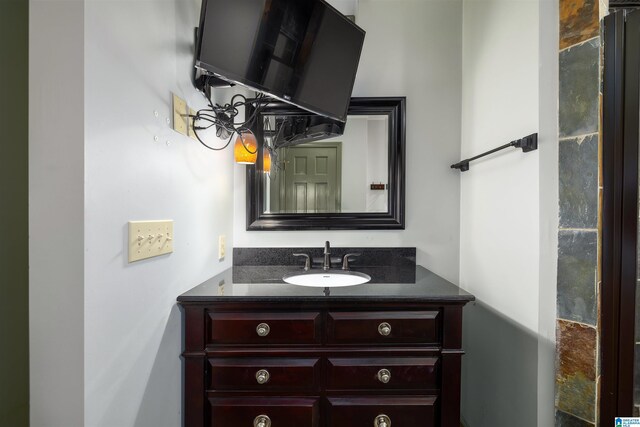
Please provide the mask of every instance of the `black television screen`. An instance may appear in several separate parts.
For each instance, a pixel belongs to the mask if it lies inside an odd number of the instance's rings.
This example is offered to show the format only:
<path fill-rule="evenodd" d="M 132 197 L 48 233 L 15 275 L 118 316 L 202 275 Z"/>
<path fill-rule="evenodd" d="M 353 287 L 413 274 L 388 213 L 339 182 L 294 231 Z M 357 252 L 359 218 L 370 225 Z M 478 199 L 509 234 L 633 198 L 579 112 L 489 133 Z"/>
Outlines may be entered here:
<path fill-rule="evenodd" d="M 241 84 L 313 112 L 341 121 L 345 121 L 364 40 L 365 32 L 323 0 L 203 0 L 196 52 L 196 66 L 207 73 L 227 81 Z"/>

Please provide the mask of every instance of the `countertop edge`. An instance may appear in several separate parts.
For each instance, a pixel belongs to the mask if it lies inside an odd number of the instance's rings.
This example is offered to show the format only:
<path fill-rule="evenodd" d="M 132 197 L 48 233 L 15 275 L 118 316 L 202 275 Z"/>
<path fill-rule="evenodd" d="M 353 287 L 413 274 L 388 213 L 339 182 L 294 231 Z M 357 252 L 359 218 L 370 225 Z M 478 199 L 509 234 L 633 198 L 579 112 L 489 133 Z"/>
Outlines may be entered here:
<path fill-rule="evenodd" d="M 331 302 L 356 302 L 361 301 L 385 303 L 388 302 L 413 302 L 417 304 L 422 304 L 434 302 L 438 302 L 459 303 L 464 304 L 475 301 L 475 295 L 418 297 L 414 296 L 378 296 L 307 296 L 293 297 L 271 296 L 248 297 L 238 296 L 201 296 L 185 297 L 181 296 L 177 298 L 178 303 L 222 303 L 243 302 L 260 303 L 264 302 L 277 303 L 293 303 L 298 304 Z"/>

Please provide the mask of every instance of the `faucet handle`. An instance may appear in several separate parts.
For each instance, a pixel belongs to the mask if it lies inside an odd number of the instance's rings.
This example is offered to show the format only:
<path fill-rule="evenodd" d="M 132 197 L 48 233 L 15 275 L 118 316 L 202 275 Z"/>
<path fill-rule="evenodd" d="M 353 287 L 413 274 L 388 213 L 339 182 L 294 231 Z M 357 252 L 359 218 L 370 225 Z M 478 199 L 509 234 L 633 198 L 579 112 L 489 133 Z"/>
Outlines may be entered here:
<path fill-rule="evenodd" d="M 306 259 L 305 264 L 304 271 L 306 271 L 310 270 L 311 266 L 311 259 L 309 255 L 308 254 L 300 253 L 293 253 L 292 255 L 295 257 L 305 257 Z"/>
<path fill-rule="evenodd" d="M 345 254 L 343 258 L 343 262 L 342 269 L 345 270 L 349 270 L 349 258 L 352 257 L 358 257 L 362 255 L 361 253 L 347 253 L 349 254 Z"/>

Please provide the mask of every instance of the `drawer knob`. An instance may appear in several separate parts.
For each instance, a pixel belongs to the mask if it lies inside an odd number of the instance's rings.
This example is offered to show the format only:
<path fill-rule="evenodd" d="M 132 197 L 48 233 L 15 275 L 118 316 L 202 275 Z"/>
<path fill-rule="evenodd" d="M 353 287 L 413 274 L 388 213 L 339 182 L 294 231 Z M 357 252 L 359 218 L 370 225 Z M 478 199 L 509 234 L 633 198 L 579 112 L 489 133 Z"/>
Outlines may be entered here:
<path fill-rule="evenodd" d="M 391 325 L 385 321 L 378 326 L 378 330 L 379 334 L 383 336 L 387 336 L 390 335 L 391 331 Z"/>
<path fill-rule="evenodd" d="M 391 374 L 389 370 L 385 369 L 378 370 L 377 377 L 380 382 L 385 384 L 389 382 L 391 378 Z"/>
<path fill-rule="evenodd" d="M 376 417 L 374 423 L 374 427 L 391 427 L 391 421 L 390 419 L 387 415 L 381 414 L 377 416 Z"/>
<path fill-rule="evenodd" d="M 256 379 L 259 385 L 260 384 L 264 384 L 268 382 L 270 378 L 270 375 L 268 371 L 264 369 L 262 369 L 256 372 Z"/>
<path fill-rule="evenodd" d="M 268 335 L 270 331 L 270 326 L 266 323 L 261 323 L 256 327 L 256 331 L 259 336 L 264 337 Z"/>
<path fill-rule="evenodd" d="M 253 422 L 254 427 L 269 427 L 271 426 L 271 422 L 270 418 L 266 415 L 258 415 L 254 420 L 254 424 Z"/>

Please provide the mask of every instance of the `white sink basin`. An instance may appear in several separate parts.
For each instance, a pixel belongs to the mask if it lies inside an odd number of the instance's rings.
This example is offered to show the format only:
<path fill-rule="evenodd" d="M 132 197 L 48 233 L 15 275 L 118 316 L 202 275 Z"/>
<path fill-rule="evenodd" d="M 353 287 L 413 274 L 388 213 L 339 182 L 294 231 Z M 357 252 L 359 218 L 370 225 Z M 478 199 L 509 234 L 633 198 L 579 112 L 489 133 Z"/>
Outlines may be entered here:
<path fill-rule="evenodd" d="M 301 286 L 314 287 L 319 287 L 324 288 L 353 286 L 369 282 L 372 278 L 368 275 L 363 273 L 351 271 L 335 270 L 327 271 L 309 271 L 302 273 L 294 273 L 283 276 L 283 280 L 287 283 Z"/>

